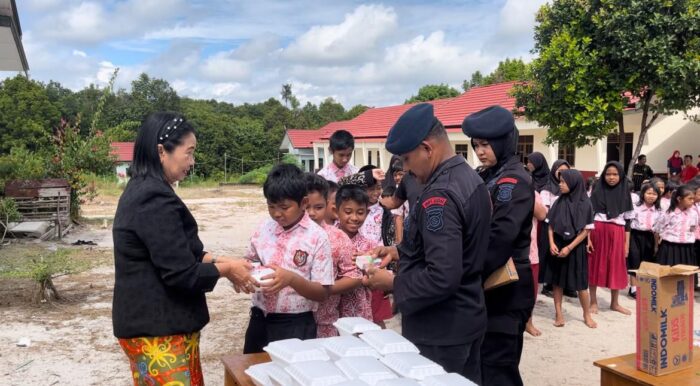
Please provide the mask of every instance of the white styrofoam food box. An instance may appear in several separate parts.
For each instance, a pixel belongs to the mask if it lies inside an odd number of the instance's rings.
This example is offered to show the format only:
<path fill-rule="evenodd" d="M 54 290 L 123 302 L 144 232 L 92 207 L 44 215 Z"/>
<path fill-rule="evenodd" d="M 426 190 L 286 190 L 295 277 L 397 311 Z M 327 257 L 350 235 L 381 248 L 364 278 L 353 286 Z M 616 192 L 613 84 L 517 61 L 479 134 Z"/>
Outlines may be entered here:
<path fill-rule="evenodd" d="M 406 352 L 419 353 L 419 349 L 412 343 L 395 331 L 388 329 L 372 331 L 363 332 L 359 337 L 382 355 L 386 355 L 394 353 L 401 353 Z"/>
<path fill-rule="evenodd" d="M 331 362 L 327 361 L 309 361 L 307 362 L 301 362 L 292 364 L 284 369 L 292 376 L 298 385 L 307 386 L 321 386 L 334 385 L 348 380 L 341 370 Z"/>
<path fill-rule="evenodd" d="M 397 378 L 397 375 L 384 365 L 375 357 L 366 357 L 350 357 L 342 358 L 335 362 L 337 367 L 341 369 L 345 375 L 352 379 L 359 379 L 371 385 L 374 385 L 381 380 Z"/>
<path fill-rule="evenodd" d="M 340 335 L 352 335 L 362 333 L 367 331 L 376 330 L 381 330 L 380 326 L 366 319 L 359 317 L 343 317 L 345 318 L 340 318 L 332 324 L 338 329 Z"/>
<path fill-rule="evenodd" d="M 258 386 L 293 386 L 292 378 L 277 364 L 273 362 L 268 362 L 251 366 L 244 371 L 253 381 Z"/>
<path fill-rule="evenodd" d="M 338 359 L 346 357 L 369 356 L 378 358 L 380 357 L 379 353 L 365 342 L 356 337 L 351 335 L 343 336 L 332 337 L 324 339 L 320 342 L 333 359 Z"/>
<path fill-rule="evenodd" d="M 326 353 L 315 343 L 311 342 L 306 342 L 296 338 L 270 342 L 264 349 L 269 354 L 273 361 L 279 363 L 282 367 L 295 363 L 309 361 L 326 361 L 330 359 Z"/>
<path fill-rule="evenodd" d="M 397 353 L 389 354 L 380 359 L 381 361 L 391 369 L 403 377 L 419 380 L 422 380 L 429 376 L 445 374 L 446 373 L 442 367 L 436 363 L 416 353 Z"/>

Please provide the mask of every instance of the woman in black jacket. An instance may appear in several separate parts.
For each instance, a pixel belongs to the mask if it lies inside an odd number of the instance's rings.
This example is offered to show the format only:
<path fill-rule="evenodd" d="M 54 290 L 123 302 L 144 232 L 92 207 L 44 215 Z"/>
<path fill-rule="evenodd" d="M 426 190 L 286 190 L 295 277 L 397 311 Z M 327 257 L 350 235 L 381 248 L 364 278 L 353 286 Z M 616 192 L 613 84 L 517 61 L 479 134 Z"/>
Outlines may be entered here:
<path fill-rule="evenodd" d="M 250 275 L 251 265 L 246 260 L 216 257 L 205 251 L 198 235 L 197 223 L 185 205 L 173 190 L 172 185 L 185 178 L 193 164 L 196 141 L 194 128 L 178 114 L 161 112 L 149 115 L 141 126 L 135 145 L 134 160 L 130 168 L 130 180 L 119 201 L 114 221 L 113 231 L 115 262 L 115 281 L 113 305 L 113 323 L 114 333 L 130 361 L 132 377 L 135 385 L 174 384 L 203 385 L 199 355 L 199 331 L 210 321 L 204 293 L 212 290 L 221 276 L 233 281 L 235 290 L 249 292 L 254 291 L 254 281 Z"/>

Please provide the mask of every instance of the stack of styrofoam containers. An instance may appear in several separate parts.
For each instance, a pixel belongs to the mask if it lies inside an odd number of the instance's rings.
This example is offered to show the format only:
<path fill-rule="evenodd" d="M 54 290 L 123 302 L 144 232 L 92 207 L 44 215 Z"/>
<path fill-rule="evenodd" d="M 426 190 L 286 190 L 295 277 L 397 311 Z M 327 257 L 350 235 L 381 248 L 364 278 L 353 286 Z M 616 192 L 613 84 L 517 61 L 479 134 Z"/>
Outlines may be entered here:
<path fill-rule="evenodd" d="M 272 362 L 251 366 L 245 371 L 257 386 L 324 386 L 331 385 L 354 386 L 470 386 L 474 384 L 459 374 L 447 374 L 441 366 L 420 355 L 417 347 L 394 330 L 383 330 L 375 324 L 362 318 L 341 318 L 334 325 L 342 336 L 309 340 L 289 339 L 270 343 L 264 350 L 270 354 Z"/>

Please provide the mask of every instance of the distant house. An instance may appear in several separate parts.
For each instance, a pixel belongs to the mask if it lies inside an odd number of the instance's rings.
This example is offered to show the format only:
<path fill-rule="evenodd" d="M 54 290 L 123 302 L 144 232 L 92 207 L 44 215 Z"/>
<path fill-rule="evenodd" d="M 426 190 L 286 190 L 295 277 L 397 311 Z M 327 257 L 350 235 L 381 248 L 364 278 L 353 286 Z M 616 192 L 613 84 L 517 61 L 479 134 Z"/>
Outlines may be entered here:
<path fill-rule="evenodd" d="M 355 150 L 351 162 L 357 167 L 370 164 L 386 169 L 391 156 L 385 149 L 385 143 L 388 132 L 400 115 L 414 105 L 408 104 L 369 109 L 352 120 L 335 122 L 315 130 L 288 130 L 279 149 L 296 155 L 301 163 L 312 167 L 305 170 L 318 169 L 331 160 L 328 150 L 329 138 L 336 130 L 345 129 L 355 136 Z M 565 159 L 586 176 L 598 174 L 608 160 L 618 160 L 620 146 L 624 146 L 627 165 L 639 135 L 639 128 L 642 114 L 632 102 L 624 112 L 624 121 L 627 132 L 621 142 L 619 135 L 613 134 L 598 141 L 595 145 L 576 148 L 570 146 L 548 145 L 544 143 L 548 131 L 536 122 L 521 117 L 515 120 L 520 133 L 517 149 L 523 163 L 527 162 L 527 155 L 535 151 L 542 152 L 550 164 L 557 159 Z M 473 167 L 479 165 L 468 138 L 461 132 L 461 123 L 465 117 L 488 106 L 499 105 L 510 110 L 515 109 L 515 99 L 509 94 L 516 82 L 507 82 L 487 86 L 475 87 L 456 97 L 432 101 L 437 118 L 444 124 L 456 153 L 463 155 Z M 686 119 L 683 114 L 660 116 L 650 130 L 642 146 L 642 153 L 647 155 L 647 162 L 656 173 L 664 173 L 666 169 L 666 160 L 675 149 L 680 150 L 682 154 L 700 154 L 700 143 L 697 139 L 700 132 L 700 124 Z M 694 109 L 690 114 L 700 114 L 700 109 Z M 302 140 L 292 140 L 300 132 Z"/>
<path fill-rule="evenodd" d="M 110 144 L 111 148 L 111 154 L 116 157 L 115 164 L 115 171 L 120 183 L 124 183 L 128 180 L 127 171 L 133 160 L 134 146 L 134 142 L 113 142 Z"/>

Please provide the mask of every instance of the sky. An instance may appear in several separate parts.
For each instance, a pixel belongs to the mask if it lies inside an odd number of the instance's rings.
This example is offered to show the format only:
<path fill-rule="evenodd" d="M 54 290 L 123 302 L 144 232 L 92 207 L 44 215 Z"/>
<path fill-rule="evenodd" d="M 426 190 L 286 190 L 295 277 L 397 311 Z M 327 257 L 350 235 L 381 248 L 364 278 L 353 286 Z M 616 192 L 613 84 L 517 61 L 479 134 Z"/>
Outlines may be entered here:
<path fill-rule="evenodd" d="M 238 104 L 260 102 L 272 97 L 280 99 L 281 84 L 292 83 L 294 95 L 303 103 L 318 103 L 330 96 L 348 108 L 356 104 L 378 107 L 402 103 L 424 85 L 446 83 L 461 91 L 461 83 L 477 70 L 487 75 L 505 58 L 532 59 L 534 15 L 545 0 L 502 0 L 496 1 L 462 0 L 425 1 L 413 0 L 374 2 L 341 0 L 328 1 L 304 0 L 121 0 L 22 0 L 16 2 L 23 34 L 22 39 L 30 69 L 30 78 L 45 82 L 54 80 L 71 89 L 78 90 L 90 84 L 106 85 L 115 67 L 120 68 L 115 87 L 130 89 L 130 83 L 142 72 L 167 80 L 179 95 L 199 99 L 214 99 Z M 0 79 L 14 74 L 0 72 Z"/>

